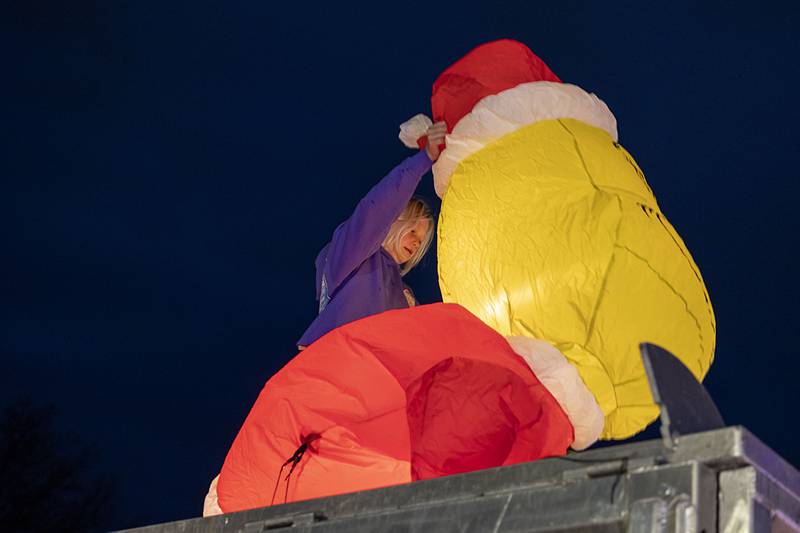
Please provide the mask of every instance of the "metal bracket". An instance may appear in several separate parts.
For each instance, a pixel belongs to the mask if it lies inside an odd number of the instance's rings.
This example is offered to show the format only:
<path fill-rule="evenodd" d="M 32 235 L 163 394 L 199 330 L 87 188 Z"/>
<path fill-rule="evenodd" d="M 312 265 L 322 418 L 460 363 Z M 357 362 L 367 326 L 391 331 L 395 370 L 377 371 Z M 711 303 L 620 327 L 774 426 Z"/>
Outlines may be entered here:
<path fill-rule="evenodd" d="M 243 529 L 244 533 L 262 533 L 265 531 L 274 530 L 297 527 L 304 527 L 311 526 L 315 523 L 327 520 L 327 518 L 322 512 L 310 512 L 290 515 L 246 523 Z"/>

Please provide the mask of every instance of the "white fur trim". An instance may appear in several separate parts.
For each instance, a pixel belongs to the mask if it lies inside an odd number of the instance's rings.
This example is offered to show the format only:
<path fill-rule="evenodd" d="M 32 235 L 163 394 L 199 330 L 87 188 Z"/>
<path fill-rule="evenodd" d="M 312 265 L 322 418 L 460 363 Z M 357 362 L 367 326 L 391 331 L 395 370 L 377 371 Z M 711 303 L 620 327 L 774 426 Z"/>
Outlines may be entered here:
<path fill-rule="evenodd" d="M 607 131 L 616 142 L 618 138 L 616 120 L 605 103 L 592 93 L 588 93 L 575 85 L 543 81 L 522 84 L 515 87 L 481 99 L 468 114 L 461 119 L 446 138 L 446 148 L 433 166 L 434 182 L 437 195 L 443 197 L 452 173 L 460 162 L 492 142 L 523 127 L 540 121 L 564 118 L 572 118 Z"/>
<path fill-rule="evenodd" d="M 418 114 L 400 125 L 400 129 L 399 138 L 407 148 L 418 148 L 417 140 L 421 137 L 425 136 L 429 127 L 432 125 L 432 120 L 424 114 Z"/>
<path fill-rule="evenodd" d="M 604 425 L 605 417 L 594 397 L 580 377 L 575 367 L 569 363 L 561 352 L 546 341 L 525 337 L 505 337 L 512 349 L 524 359 L 539 380 L 556 399 L 573 425 L 575 437 L 571 447 L 576 450 L 583 450 L 595 442 L 601 435 Z"/>
<path fill-rule="evenodd" d="M 217 493 L 217 484 L 219 479 L 219 475 L 217 475 L 210 484 L 208 493 L 205 498 L 202 517 L 208 517 L 223 514 L 221 508 L 219 507 Z"/>

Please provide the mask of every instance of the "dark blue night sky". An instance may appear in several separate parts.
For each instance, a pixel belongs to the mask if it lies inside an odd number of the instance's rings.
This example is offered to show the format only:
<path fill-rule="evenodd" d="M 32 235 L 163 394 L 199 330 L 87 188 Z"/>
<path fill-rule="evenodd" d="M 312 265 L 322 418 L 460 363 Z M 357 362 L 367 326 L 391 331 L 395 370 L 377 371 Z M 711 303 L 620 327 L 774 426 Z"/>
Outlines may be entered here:
<path fill-rule="evenodd" d="M 430 86 L 440 71 L 478 44 L 503 37 L 519 39 L 542 57 L 560 78 L 599 95 L 616 115 L 622 142 L 644 170 L 660 204 L 693 253 L 708 286 L 718 321 L 717 357 L 706 382 L 728 423 L 744 425 L 796 466 L 800 464 L 798 405 L 800 294 L 797 274 L 800 106 L 797 99 L 800 10 L 766 2 L 669 2 L 643 8 L 641 2 L 482 2 L 382 3 L 153 2 L 17 1 L 0 16 L 2 124 L 3 241 L 0 400 L 3 404 L 23 395 L 58 406 L 58 422 L 101 450 L 99 467 L 117 477 L 120 487 L 110 529 L 198 516 L 209 483 L 264 382 L 294 354 L 293 344 L 315 315 L 313 258 L 361 196 L 409 152 L 397 139 L 397 125 L 418 112 L 429 113 Z M 407 278 L 422 302 L 438 301 L 435 253 Z M 435 199 L 429 174 L 420 192 Z"/>

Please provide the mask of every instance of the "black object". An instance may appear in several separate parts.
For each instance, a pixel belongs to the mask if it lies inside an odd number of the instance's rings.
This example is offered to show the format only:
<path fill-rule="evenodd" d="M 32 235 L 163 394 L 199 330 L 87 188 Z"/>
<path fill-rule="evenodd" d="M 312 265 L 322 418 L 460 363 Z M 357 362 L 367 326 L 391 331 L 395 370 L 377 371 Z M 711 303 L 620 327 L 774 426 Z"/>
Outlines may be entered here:
<path fill-rule="evenodd" d="M 666 349 L 652 343 L 641 343 L 640 348 L 645 370 L 650 386 L 654 402 L 660 407 L 661 430 L 662 437 L 669 448 L 674 448 L 676 438 L 682 435 L 701 432 L 725 427 L 721 414 L 707 391 L 682 362 Z"/>

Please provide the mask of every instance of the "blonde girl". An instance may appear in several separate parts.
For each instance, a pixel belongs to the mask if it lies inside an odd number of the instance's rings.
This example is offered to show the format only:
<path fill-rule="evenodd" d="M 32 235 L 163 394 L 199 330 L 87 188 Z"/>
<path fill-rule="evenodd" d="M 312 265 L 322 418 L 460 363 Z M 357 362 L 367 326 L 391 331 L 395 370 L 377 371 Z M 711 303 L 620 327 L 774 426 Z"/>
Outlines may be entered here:
<path fill-rule="evenodd" d="M 316 283 L 319 314 L 296 344 L 301 348 L 307 346 L 332 329 L 351 321 L 388 310 L 415 305 L 413 294 L 401 278 L 418 264 L 431 244 L 434 226 L 430 206 L 413 194 L 420 180 L 438 157 L 446 132 L 445 123 L 439 122 L 429 127 L 427 147 L 402 162 L 370 190 L 368 194 L 359 202 L 351 216 L 334 231 L 331 241 L 321 250 L 316 259 Z"/>

